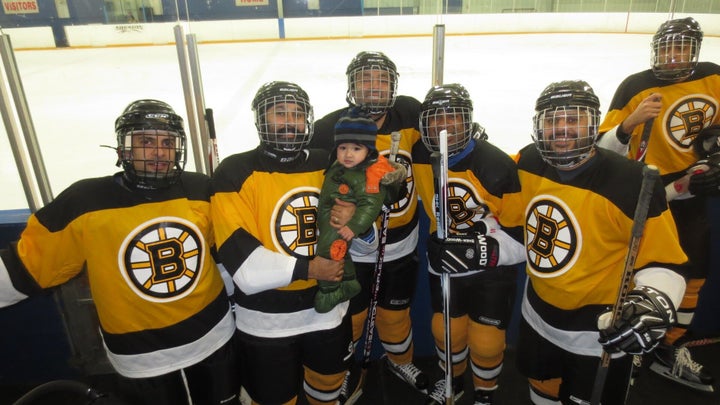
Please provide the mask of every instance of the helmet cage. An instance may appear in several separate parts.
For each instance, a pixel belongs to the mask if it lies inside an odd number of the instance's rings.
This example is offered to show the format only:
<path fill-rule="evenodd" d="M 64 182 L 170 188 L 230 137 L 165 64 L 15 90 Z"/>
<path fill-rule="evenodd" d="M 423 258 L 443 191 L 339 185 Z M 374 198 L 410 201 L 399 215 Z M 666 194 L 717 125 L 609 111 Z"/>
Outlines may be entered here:
<path fill-rule="evenodd" d="M 312 138 L 314 121 L 312 106 L 305 100 L 289 95 L 278 95 L 259 101 L 255 114 L 256 125 L 261 143 L 270 149 L 279 153 L 292 152 L 297 152 L 305 148 Z M 269 112 L 286 116 L 284 125 L 279 125 L 268 119 Z M 299 108 L 286 110 L 282 108 L 282 104 L 295 104 Z M 304 128 L 300 128 L 300 121 Z"/>
<path fill-rule="evenodd" d="M 598 133 L 600 114 L 596 108 L 580 105 L 563 106 L 551 107 L 538 111 L 534 117 L 533 133 L 532 138 L 543 160 L 552 166 L 562 170 L 571 170 L 581 165 L 590 157 L 595 147 L 595 143 Z"/>
<path fill-rule="evenodd" d="M 447 130 L 448 146 L 448 154 L 453 155 L 463 150 L 471 140 L 473 127 L 472 118 L 472 107 L 464 106 L 448 106 L 426 109 L 422 109 L 420 115 L 420 120 L 421 137 L 422 141 L 428 150 L 432 152 L 439 152 L 439 137 L 442 130 Z M 461 120 L 455 119 L 459 116 Z"/>
<path fill-rule="evenodd" d="M 700 47 L 704 35 L 696 20 L 690 18 L 671 20 L 662 24 L 653 38 L 651 45 L 651 63 L 652 71 L 658 79 L 673 81 L 683 80 L 692 75 L 698 64 Z"/>
<path fill-rule="evenodd" d="M 379 52 L 361 52 L 350 64 L 346 72 L 348 85 L 347 102 L 352 106 L 361 108 L 368 114 L 372 116 L 382 115 L 394 105 L 397 97 L 398 75 L 395 64 L 386 56 Z"/>
<path fill-rule="evenodd" d="M 122 167 L 128 180 L 139 187 L 148 188 L 163 188 L 175 183 L 185 169 L 187 147 L 182 118 L 174 113 L 170 105 L 154 100 L 140 100 L 129 105 L 124 112 L 116 121 L 116 130 L 118 162 Z"/>
<path fill-rule="evenodd" d="M 662 80 L 668 80 L 673 81 L 686 79 L 692 74 L 697 66 L 699 59 L 699 51 L 700 44 L 697 38 L 685 35 L 681 34 L 670 34 L 666 36 L 654 39 L 652 43 L 652 69 L 656 77 Z"/>
<path fill-rule="evenodd" d="M 475 127 L 473 123 L 473 104 L 467 91 L 461 84 L 448 84 L 430 88 L 420 108 L 419 127 L 421 135 L 421 139 L 428 150 L 432 152 L 439 152 L 439 135 L 442 130 L 447 130 L 448 144 L 448 154 L 453 155 L 463 150 L 474 136 Z"/>
<path fill-rule="evenodd" d="M 296 153 L 304 149 L 311 140 L 314 130 L 314 112 L 306 93 L 297 85 L 284 82 L 272 82 L 268 88 L 261 88 L 253 102 L 253 108 L 255 115 L 255 123 L 261 144 L 272 151 L 282 154 Z M 273 117 L 268 116 L 273 113 Z"/>

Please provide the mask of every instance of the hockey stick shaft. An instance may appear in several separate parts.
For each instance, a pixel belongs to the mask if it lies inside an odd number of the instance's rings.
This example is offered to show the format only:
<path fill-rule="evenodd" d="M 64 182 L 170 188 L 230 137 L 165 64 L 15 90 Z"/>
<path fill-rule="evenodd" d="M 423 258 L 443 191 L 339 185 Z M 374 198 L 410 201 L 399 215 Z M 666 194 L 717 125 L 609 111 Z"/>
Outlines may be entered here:
<path fill-rule="evenodd" d="M 645 122 L 641 136 L 641 138 L 637 153 L 636 152 L 635 160 L 639 161 L 643 161 L 646 153 L 650 138 L 652 127 L 653 127 L 655 118 L 652 118 Z"/>
<path fill-rule="evenodd" d="M 447 130 L 442 130 L 439 135 L 439 153 L 436 152 L 431 155 L 435 187 L 435 206 L 437 226 L 437 237 L 444 240 L 448 235 L 449 224 L 448 219 L 448 155 Z M 454 394 L 452 384 L 452 368 L 453 370 L 451 335 L 450 298 L 450 275 L 442 272 L 441 281 L 443 304 L 445 371 L 445 401 L 446 405 L 450 405 L 454 404 Z"/>
<path fill-rule="evenodd" d="M 367 372 L 369 367 L 375 328 L 375 324 L 377 312 L 377 306 L 382 273 L 390 213 L 390 208 L 384 205 L 381 212 L 382 216 L 377 258 L 373 276 L 373 282 L 371 288 L 371 294 L 368 312 L 368 318 L 366 323 L 365 340 L 363 350 L 363 356 L 361 366 L 361 372 L 357 387 L 345 403 L 347 405 L 353 404 L 360 396 L 363 390 Z M 391 142 L 389 156 L 389 160 L 395 162 L 398 151 L 401 135 L 398 131 L 391 134 Z"/>
<path fill-rule="evenodd" d="M 215 126 L 213 110 L 210 108 L 205 108 L 205 118 L 208 128 L 209 146 L 208 156 L 209 166 L 208 170 L 211 177 L 212 175 L 219 164 L 219 153 L 217 143 L 216 133 Z"/>
<path fill-rule="evenodd" d="M 648 214 L 650 203 L 652 199 L 655 183 L 659 180 L 660 176 L 658 170 L 655 166 L 648 165 L 643 167 L 643 177 L 640 191 L 634 214 L 633 222 L 631 232 L 631 237 L 624 265 L 621 282 L 615 303 L 613 307 L 611 321 L 610 325 L 613 325 L 620 315 L 629 291 L 636 259 L 639 251 L 639 248 Z M 591 405 L 599 405 L 602 396 L 611 358 L 609 353 L 603 350 L 596 375 L 591 398 Z"/>

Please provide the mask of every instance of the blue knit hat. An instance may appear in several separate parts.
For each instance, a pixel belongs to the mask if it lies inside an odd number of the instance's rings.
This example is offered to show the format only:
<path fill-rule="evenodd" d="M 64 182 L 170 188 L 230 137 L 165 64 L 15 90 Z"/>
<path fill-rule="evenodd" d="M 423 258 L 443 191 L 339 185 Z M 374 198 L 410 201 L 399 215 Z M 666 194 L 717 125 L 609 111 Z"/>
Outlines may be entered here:
<path fill-rule="evenodd" d="M 377 127 L 374 121 L 368 118 L 360 116 L 346 116 L 339 119 L 335 126 L 334 133 L 335 131 L 334 140 L 335 147 L 342 143 L 354 143 L 363 145 L 368 147 L 370 151 L 375 151 L 376 147 Z"/>

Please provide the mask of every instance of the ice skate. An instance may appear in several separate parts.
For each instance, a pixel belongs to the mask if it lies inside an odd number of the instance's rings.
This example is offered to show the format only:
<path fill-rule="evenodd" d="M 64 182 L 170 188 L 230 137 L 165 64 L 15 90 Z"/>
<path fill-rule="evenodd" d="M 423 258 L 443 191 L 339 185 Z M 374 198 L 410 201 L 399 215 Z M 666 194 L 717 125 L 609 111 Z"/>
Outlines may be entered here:
<path fill-rule="evenodd" d="M 677 347 L 664 345 L 658 347 L 654 352 L 654 361 L 650 367 L 651 370 L 666 378 L 694 389 L 707 392 L 714 392 L 713 384 L 714 380 L 712 376 L 704 370 L 703 366 L 693 360 L 689 351 L 686 347 Z"/>
<path fill-rule="evenodd" d="M 395 363 L 386 356 L 385 357 L 385 362 L 389 370 L 395 375 L 412 386 L 421 393 L 427 394 L 429 382 L 427 375 L 418 368 L 411 362 L 406 364 L 400 365 Z"/>

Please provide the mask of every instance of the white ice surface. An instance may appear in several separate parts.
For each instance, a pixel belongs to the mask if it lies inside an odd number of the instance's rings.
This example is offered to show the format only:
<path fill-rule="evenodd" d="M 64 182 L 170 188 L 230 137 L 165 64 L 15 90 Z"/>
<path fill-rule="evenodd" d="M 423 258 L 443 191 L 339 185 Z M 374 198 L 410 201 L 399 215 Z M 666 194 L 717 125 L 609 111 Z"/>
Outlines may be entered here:
<path fill-rule="evenodd" d="M 163 46 L 17 51 L 15 55 L 54 196 L 79 179 L 110 174 L 116 171 L 114 151 L 99 145 L 115 145 L 114 121 L 128 103 L 139 98 L 156 98 L 170 103 L 181 116 L 186 117 L 176 46 Z M 535 99 L 545 86 L 555 80 L 584 79 L 595 88 L 604 114 L 617 86 L 628 74 L 649 68 L 651 35 L 625 34 L 524 34 L 503 35 L 450 36 L 445 39 L 444 83 L 462 83 L 469 91 L 474 102 L 475 120 L 486 128 L 492 142 L 511 154 L 530 142 Z M 202 44 L 198 47 L 206 106 L 214 109 L 220 158 L 256 147 L 258 140 L 250 105 L 256 90 L 265 82 L 279 80 L 296 82 L 308 92 L 317 118 L 345 105 L 346 80 L 345 71 L 350 60 L 361 50 L 383 51 L 396 63 L 400 74 L 399 93 L 422 99 L 432 83 L 432 36 L 403 38 L 258 42 L 245 43 Z M 26 208 L 27 204 L 4 127 L 0 125 L 0 210 Z M 706 37 L 702 46 L 700 60 L 720 61 L 720 38 Z M 190 151 L 187 169 L 194 170 L 195 165 Z"/>

